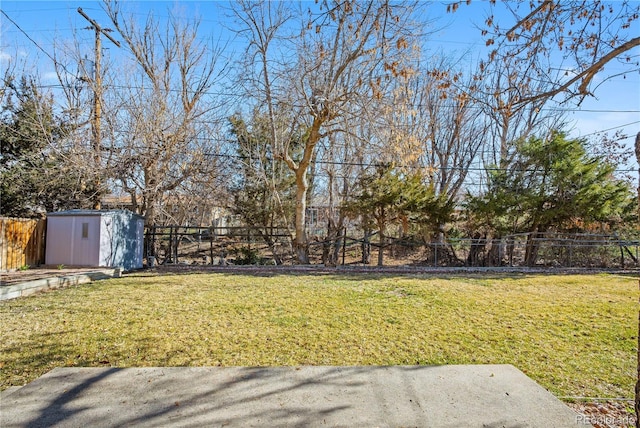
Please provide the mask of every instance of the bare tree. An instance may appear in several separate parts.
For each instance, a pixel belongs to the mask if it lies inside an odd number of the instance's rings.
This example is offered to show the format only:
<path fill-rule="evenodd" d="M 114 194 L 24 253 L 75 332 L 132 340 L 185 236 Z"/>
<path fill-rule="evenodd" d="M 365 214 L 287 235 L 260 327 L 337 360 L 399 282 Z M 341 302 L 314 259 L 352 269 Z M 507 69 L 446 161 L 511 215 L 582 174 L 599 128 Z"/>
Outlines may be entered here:
<path fill-rule="evenodd" d="M 631 27 L 640 17 L 640 5 L 633 1 L 606 2 L 601 0 L 591 1 L 564 1 L 544 0 L 536 2 L 506 1 L 498 3 L 494 0 L 491 5 L 506 8 L 514 20 L 509 23 L 500 22 L 492 13 L 486 18 L 482 32 L 487 38 L 486 45 L 495 47 L 488 60 L 501 62 L 506 58 L 512 59 L 522 75 L 529 80 L 528 86 L 538 87 L 536 83 L 543 83 L 539 91 L 520 94 L 514 106 L 524 106 L 543 99 L 550 99 L 558 95 L 564 95 L 566 99 L 589 96 L 595 91 L 594 78 L 609 63 L 617 61 L 631 73 L 640 69 L 640 62 L 632 54 L 632 50 L 640 45 L 640 39 Z M 462 2 L 453 2 L 447 9 L 454 12 Z"/>
<path fill-rule="evenodd" d="M 59 85 L 55 90 L 56 109 L 68 128 L 74 131 L 68 133 L 64 141 L 49 145 L 49 150 L 64 164 L 83 176 L 80 186 L 86 190 L 90 190 L 91 198 L 94 204 L 101 199 L 108 190 L 104 183 L 104 179 L 108 177 L 108 166 L 97 153 L 101 153 L 102 147 L 91 144 L 96 141 L 91 132 L 91 118 L 94 110 L 92 103 L 95 94 L 93 62 L 89 60 L 82 52 L 82 48 L 78 41 L 76 34 L 71 40 L 58 39 L 54 40 L 54 49 L 51 58 Z"/>
<path fill-rule="evenodd" d="M 111 152 L 118 158 L 115 174 L 123 188 L 131 194 L 132 202 L 145 217 L 148 225 L 154 225 L 158 217 L 158 208 L 167 192 L 175 190 L 194 177 L 211 174 L 215 164 L 207 155 L 215 149 L 210 136 L 216 134 L 216 102 L 209 92 L 224 71 L 219 62 L 221 49 L 215 46 L 210 47 L 200 41 L 198 35 L 198 20 L 185 23 L 172 14 L 163 26 L 150 14 L 141 28 L 132 17 L 123 18 L 121 3 L 105 2 L 106 12 L 133 58 L 132 70 L 127 81 L 120 80 L 121 109 L 113 120 Z M 125 74 L 126 67 L 121 67 L 120 74 Z"/>
<path fill-rule="evenodd" d="M 290 216 L 286 201 L 283 200 L 279 184 L 282 173 L 277 154 L 279 153 L 284 140 L 291 140 L 293 131 L 291 121 L 283 112 L 279 100 L 288 91 L 284 88 L 281 67 L 285 60 L 275 52 L 281 40 L 287 38 L 285 26 L 293 19 L 293 13 L 284 2 L 266 2 L 266 3 L 238 1 L 232 7 L 233 16 L 240 22 L 235 31 L 248 42 L 248 47 L 239 64 L 243 71 L 237 73 L 239 86 L 244 99 L 254 98 L 258 94 L 253 112 L 254 116 L 263 115 L 267 118 L 269 140 L 267 145 L 260 148 L 266 161 L 266 151 L 270 154 L 270 165 L 262 165 L 253 179 L 262 181 L 268 190 L 271 201 L 267 204 L 274 208 L 274 213 L 279 219 L 278 223 L 289 231 L 292 243 L 294 237 L 290 230 Z M 290 246 L 290 252 L 294 249 Z"/>
<path fill-rule="evenodd" d="M 411 80 L 408 95 L 410 99 L 411 113 L 405 125 L 408 135 L 402 139 L 417 142 L 417 147 L 411 150 L 419 155 L 415 158 L 416 164 L 425 170 L 438 195 L 445 195 L 450 202 L 457 198 L 465 183 L 470 169 L 477 158 L 486 138 L 487 128 L 482 111 L 476 98 L 477 90 L 472 79 L 457 71 L 449 58 L 445 58 L 424 68 Z"/>
<path fill-rule="evenodd" d="M 316 145 L 332 131 L 337 120 L 355 111 L 354 105 L 363 105 L 371 99 L 379 98 L 383 79 L 403 73 L 405 68 L 399 54 L 408 50 L 410 34 L 407 27 L 413 8 L 405 4 L 371 0 L 366 2 L 346 1 L 322 1 L 317 8 L 299 12 L 296 16 L 290 9 L 281 10 L 278 17 L 295 16 L 300 27 L 295 37 L 280 38 L 279 52 L 287 52 L 288 62 L 270 61 L 267 42 L 272 41 L 277 31 L 284 33 L 286 18 L 273 22 L 270 3 L 240 3 L 235 10 L 236 15 L 250 30 L 249 39 L 261 61 L 262 96 L 268 107 L 272 122 L 274 151 L 294 173 L 296 178 L 296 201 L 294 246 L 297 258 L 302 263 L 308 263 L 308 243 L 305 226 L 310 167 L 316 153 Z M 302 152 L 298 157 L 292 152 L 291 139 L 276 135 L 276 120 L 272 111 L 277 107 L 289 112 L 288 132 L 303 127 L 305 138 Z M 280 83 L 279 87 L 274 86 L 275 81 Z"/>
<path fill-rule="evenodd" d="M 486 166 L 493 166 L 504 167 L 510 163 L 513 155 L 513 149 L 515 142 L 529 137 L 535 134 L 546 135 L 555 129 L 563 129 L 565 120 L 562 110 L 549 108 L 549 98 L 540 98 L 525 104 L 520 103 L 522 96 L 527 96 L 547 91 L 550 86 L 548 82 L 540 82 L 532 81 L 529 76 L 521 72 L 518 61 L 509 57 L 500 62 L 493 62 L 485 65 L 481 64 L 481 75 L 476 75 L 471 86 L 476 103 L 482 111 L 487 121 L 488 129 L 486 143 L 483 149 L 483 159 Z"/>
<path fill-rule="evenodd" d="M 338 264 L 339 253 L 342 248 L 347 218 L 345 211 L 341 208 L 349 198 L 359 178 L 368 167 L 377 164 L 389 151 L 380 145 L 379 133 L 376 129 L 377 125 L 373 117 L 363 120 L 355 121 L 345 116 L 342 120 L 342 128 L 344 132 L 337 132 L 329 133 L 328 137 L 320 142 L 317 148 L 318 152 L 318 168 L 320 177 L 316 181 L 313 198 L 319 206 L 314 207 L 323 215 L 319 216 L 326 220 L 326 234 L 323 240 L 322 262 L 326 265 L 333 266 Z M 368 264 L 368 257 L 364 259 Z"/>

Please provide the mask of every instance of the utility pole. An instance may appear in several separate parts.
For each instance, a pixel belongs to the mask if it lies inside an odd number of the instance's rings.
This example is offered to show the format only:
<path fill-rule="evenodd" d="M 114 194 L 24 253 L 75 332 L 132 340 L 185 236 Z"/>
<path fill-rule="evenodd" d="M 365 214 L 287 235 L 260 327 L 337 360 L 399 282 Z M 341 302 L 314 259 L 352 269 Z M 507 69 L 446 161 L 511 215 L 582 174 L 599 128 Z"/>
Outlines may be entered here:
<path fill-rule="evenodd" d="M 110 29 L 102 28 L 96 21 L 92 19 L 79 7 L 77 10 L 92 26 L 88 28 L 95 30 L 95 62 L 93 88 L 94 94 L 94 105 L 92 123 L 92 131 L 94 155 L 95 193 L 93 204 L 93 209 L 101 209 L 101 203 L 100 199 L 101 195 L 100 189 L 102 185 L 99 172 L 101 165 L 101 121 L 102 99 L 101 53 L 101 35 L 103 34 L 113 43 L 120 48 L 120 43 L 109 35 Z"/>

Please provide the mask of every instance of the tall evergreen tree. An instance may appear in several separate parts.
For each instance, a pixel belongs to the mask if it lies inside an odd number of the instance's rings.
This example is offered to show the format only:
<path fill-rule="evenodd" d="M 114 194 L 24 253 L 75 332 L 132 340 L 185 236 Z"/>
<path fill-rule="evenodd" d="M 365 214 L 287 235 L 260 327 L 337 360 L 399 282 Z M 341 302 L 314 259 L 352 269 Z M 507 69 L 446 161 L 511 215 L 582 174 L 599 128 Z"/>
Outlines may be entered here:
<path fill-rule="evenodd" d="M 64 144 L 73 129 L 54 114 L 52 94 L 41 94 L 34 79 L 24 76 L 18 80 L 8 75 L 4 81 L 0 118 L 0 215 L 19 217 L 37 217 L 46 212 L 75 208 L 86 208 L 90 206 L 89 198 L 93 195 L 93 190 L 82 175 L 81 169 L 75 167 L 69 160 L 69 153 Z"/>
<path fill-rule="evenodd" d="M 477 221 L 492 229 L 499 235 L 510 233 L 529 233 L 530 238 L 527 248 L 526 262 L 533 265 L 537 253 L 536 238 L 549 231 L 562 231 L 575 229 L 576 224 L 588 225 L 597 222 L 618 222 L 631 212 L 633 200 L 630 188 L 627 183 L 614 177 L 614 166 L 599 157 L 592 157 L 586 152 L 584 140 L 568 139 L 563 132 L 553 132 L 548 139 L 533 138 L 517 143 L 515 159 L 504 168 L 492 170 L 486 193 L 480 197 L 470 198 L 467 208 Z"/>
<path fill-rule="evenodd" d="M 352 217 L 360 217 L 364 230 L 378 229 L 379 241 L 378 266 L 383 266 L 383 251 L 387 241 L 386 230 L 391 224 L 410 219 L 416 224 L 429 227 L 434 230 L 448 221 L 453 209 L 451 204 L 444 194 L 437 196 L 433 186 L 426 184 L 424 178 L 419 174 L 404 174 L 390 165 L 378 166 L 375 173 L 362 176 L 358 184 L 359 191 L 348 201 L 343 205 L 343 209 Z"/>
<path fill-rule="evenodd" d="M 279 265 L 282 261 L 281 255 L 276 251 L 277 232 L 286 230 L 290 235 L 295 206 L 295 176 L 274 153 L 266 118 L 258 112 L 254 113 L 247 123 L 239 113 L 230 118 L 230 141 L 235 148 L 240 161 L 237 165 L 235 177 L 229 181 L 229 190 L 233 197 L 233 212 L 241 217 L 245 224 L 256 228 L 266 244 L 273 250 L 274 258 Z"/>

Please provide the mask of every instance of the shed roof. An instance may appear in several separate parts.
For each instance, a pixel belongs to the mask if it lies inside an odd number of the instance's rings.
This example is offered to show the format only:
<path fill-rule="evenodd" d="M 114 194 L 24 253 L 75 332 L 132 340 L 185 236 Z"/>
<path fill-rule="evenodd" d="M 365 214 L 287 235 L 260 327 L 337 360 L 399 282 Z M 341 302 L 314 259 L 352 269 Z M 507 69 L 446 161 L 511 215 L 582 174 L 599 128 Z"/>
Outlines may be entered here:
<path fill-rule="evenodd" d="M 73 209 L 71 210 L 47 213 L 47 217 L 66 216 L 99 216 L 115 214 L 124 214 L 144 219 L 144 217 L 138 214 L 132 212 L 128 210 L 99 210 L 77 209 Z"/>

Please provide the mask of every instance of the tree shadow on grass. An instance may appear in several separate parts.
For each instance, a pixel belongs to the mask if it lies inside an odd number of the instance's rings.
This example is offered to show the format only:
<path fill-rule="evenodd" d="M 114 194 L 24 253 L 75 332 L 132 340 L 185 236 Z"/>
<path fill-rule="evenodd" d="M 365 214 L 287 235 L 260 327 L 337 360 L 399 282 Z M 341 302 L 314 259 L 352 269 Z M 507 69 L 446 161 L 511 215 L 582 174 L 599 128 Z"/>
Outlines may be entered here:
<path fill-rule="evenodd" d="M 221 274 L 227 276 L 246 276 L 260 278 L 271 278 L 285 276 L 308 276 L 325 277 L 331 280 L 353 281 L 372 280 L 386 280 L 399 277 L 422 279 L 434 279 L 453 280 L 463 278 L 480 278 L 486 280 L 523 279 L 536 277 L 541 275 L 550 276 L 587 275 L 605 273 L 611 273 L 621 276 L 636 277 L 638 272 L 622 272 L 617 270 L 569 269 L 514 268 L 504 267 L 487 268 L 449 267 L 418 267 L 410 266 L 388 267 L 366 266 L 328 267 L 312 265 L 295 266 L 186 266 L 175 265 L 157 268 L 147 274 L 143 270 L 131 278 L 144 278 L 169 276 L 174 275 L 202 275 Z"/>

